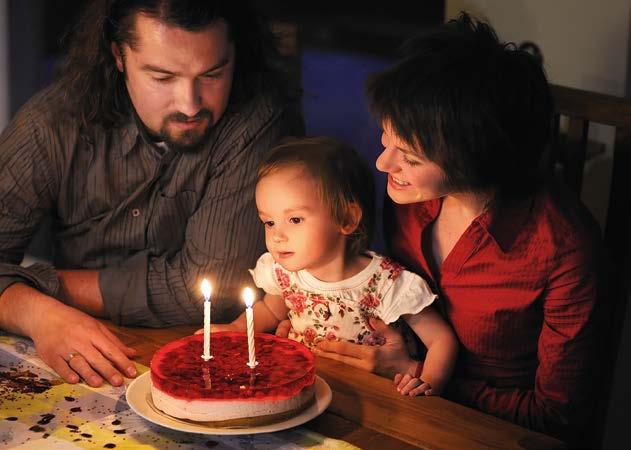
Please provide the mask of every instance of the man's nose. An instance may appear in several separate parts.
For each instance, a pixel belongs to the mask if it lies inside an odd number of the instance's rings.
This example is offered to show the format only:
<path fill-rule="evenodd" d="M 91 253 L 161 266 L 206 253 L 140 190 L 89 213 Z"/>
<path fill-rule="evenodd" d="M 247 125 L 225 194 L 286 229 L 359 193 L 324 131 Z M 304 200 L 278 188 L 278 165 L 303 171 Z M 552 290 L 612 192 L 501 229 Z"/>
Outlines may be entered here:
<path fill-rule="evenodd" d="M 201 109 L 201 98 L 198 80 L 189 81 L 191 80 L 184 80 L 181 85 L 177 93 L 177 97 L 176 102 L 178 111 L 190 117 L 194 117 Z"/>

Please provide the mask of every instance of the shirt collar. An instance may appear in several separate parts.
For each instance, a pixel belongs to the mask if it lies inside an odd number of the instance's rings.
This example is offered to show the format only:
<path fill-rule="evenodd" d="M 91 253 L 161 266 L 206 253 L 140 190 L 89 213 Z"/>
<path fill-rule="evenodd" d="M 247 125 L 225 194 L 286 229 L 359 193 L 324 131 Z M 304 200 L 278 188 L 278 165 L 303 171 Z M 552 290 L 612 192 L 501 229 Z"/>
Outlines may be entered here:
<path fill-rule="evenodd" d="M 421 229 L 425 229 L 428 225 L 436 219 L 441 208 L 442 203 L 442 199 L 434 199 L 423 202 L 404 205 L 399 205 L 398 208 L 411 208 Z"/>
<path fill-rule="evenodd" d="M 116 146 L 119 153 L 120 157 L 125 157 L 136 145 L 140 132 L 138 123 L 133 114 L 125 123 L 118 128 L 118 132 L 115 134 L 117 137 L 117 142 L 114 143 Z"/>
<path fill-rule="evenodd" d="M 493 240 L 503 253 L 507 253 L 512 247 L 524 225 L 528 220 L 534 204 L 534 196 L 529 197 L 518 201 L 504 202 L 489 208 L 473 221 L 478 223 Z M 423 207 L 417 208 L 416 216 L 422 230 L 430 223 L 436 219 L 442 206 L 443 198 L 425 201 Z"/>
<path fill-rule="evenodd" d="M 524 199 L 507 202 L 502 202 L 489 208 L 477 218 L 475 219 L 484 230 L 491 236 L 502 252 L 507 253 L 515 242 L 520 232 L 528 220 L 534 204 L 535 196 L 530 196 Z"/>
<path fill-rule="evenodd" d="M 139 138 L 152 147 L 157 148 L 155 144 L 150 137 L 144 125 L 134 109 L 132 107 L 132 111 L 128 120 L 120 129 L 120 138 L 119 145 L 121 153 L 121 157 L 125 157 L 135 146 Z M 159 153 L 162 153 L 164 149 L 161 147 Z"/>

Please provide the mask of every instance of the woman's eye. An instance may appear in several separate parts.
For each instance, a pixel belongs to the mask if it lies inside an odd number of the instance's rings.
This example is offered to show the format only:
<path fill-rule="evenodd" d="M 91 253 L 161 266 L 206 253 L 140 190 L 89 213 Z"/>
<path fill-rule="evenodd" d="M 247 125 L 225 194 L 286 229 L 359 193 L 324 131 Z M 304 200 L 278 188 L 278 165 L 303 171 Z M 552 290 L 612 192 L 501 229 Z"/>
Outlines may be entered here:
<path fill-rule="evenodd" d="M 272 221 L 263 221 L 264 226 L 268 228 L 271 228 L 274 224 L 274 222 Z"/>
<path fill-rule="evenodd" d="M 416 166 L 421 165 L 421 162 L 416 160 L 411 159 L 404 155 L 403 158 L 404 162 L 410 166 Z"/>
<path fill-rule="evenodd" d="M 293 217 L 289 219 L 290 223 L 294 224 L 298 224 L 302 222 L 303 220 L 302 218 L 298 217 Z"/>

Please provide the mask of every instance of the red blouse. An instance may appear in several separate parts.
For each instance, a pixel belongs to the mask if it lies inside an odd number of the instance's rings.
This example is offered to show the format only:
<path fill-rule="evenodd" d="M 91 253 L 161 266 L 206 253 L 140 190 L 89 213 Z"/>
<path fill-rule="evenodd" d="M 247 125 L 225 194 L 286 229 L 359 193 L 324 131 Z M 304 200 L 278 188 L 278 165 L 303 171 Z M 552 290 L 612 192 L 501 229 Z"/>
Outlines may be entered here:
<path fill-rule="evenodd" d="M 538 195 L 520 204 L 485 212 L 472 222 L 436 272 L 432 272 L 421 248 L 421 239 L 439 213 L 443 201 L 436 200 L 406 205 L 390 205 L 392 213 L 386 215 L 386 230 L 392 256 L 426 278 L 441 297 L 443 311 L 453 327 L 461 345 L 458 367 L 447 393 L 451 399 L 529 428 L 558 435 L 567 439 L 566 433 L 583 423 L 591 410 L 591 400 L 598 389 L 592 384 L 595 362 L 596 257 L 594 252 L 599 242 L 599 232 L 592 219 L 579 204 L 547 193 Z"/>

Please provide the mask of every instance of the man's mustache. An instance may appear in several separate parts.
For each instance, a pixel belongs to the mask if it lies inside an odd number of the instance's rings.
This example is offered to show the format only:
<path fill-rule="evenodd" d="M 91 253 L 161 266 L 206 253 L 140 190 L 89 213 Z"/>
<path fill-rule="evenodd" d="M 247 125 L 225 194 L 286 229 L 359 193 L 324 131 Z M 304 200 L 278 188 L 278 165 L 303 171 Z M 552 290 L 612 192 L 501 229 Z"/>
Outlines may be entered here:
<path fill-rule="evenodd" d="M 169 115 L 166 118 L 167 121 L 182 122 L 186 122 L 200 120 L 206 118 L 211 119 L 212 116 L 209 110 L 204 109 L 199 111 L 196 115 L 191 117 L 184 114 L 180 112 L 176 112 Z"/>

